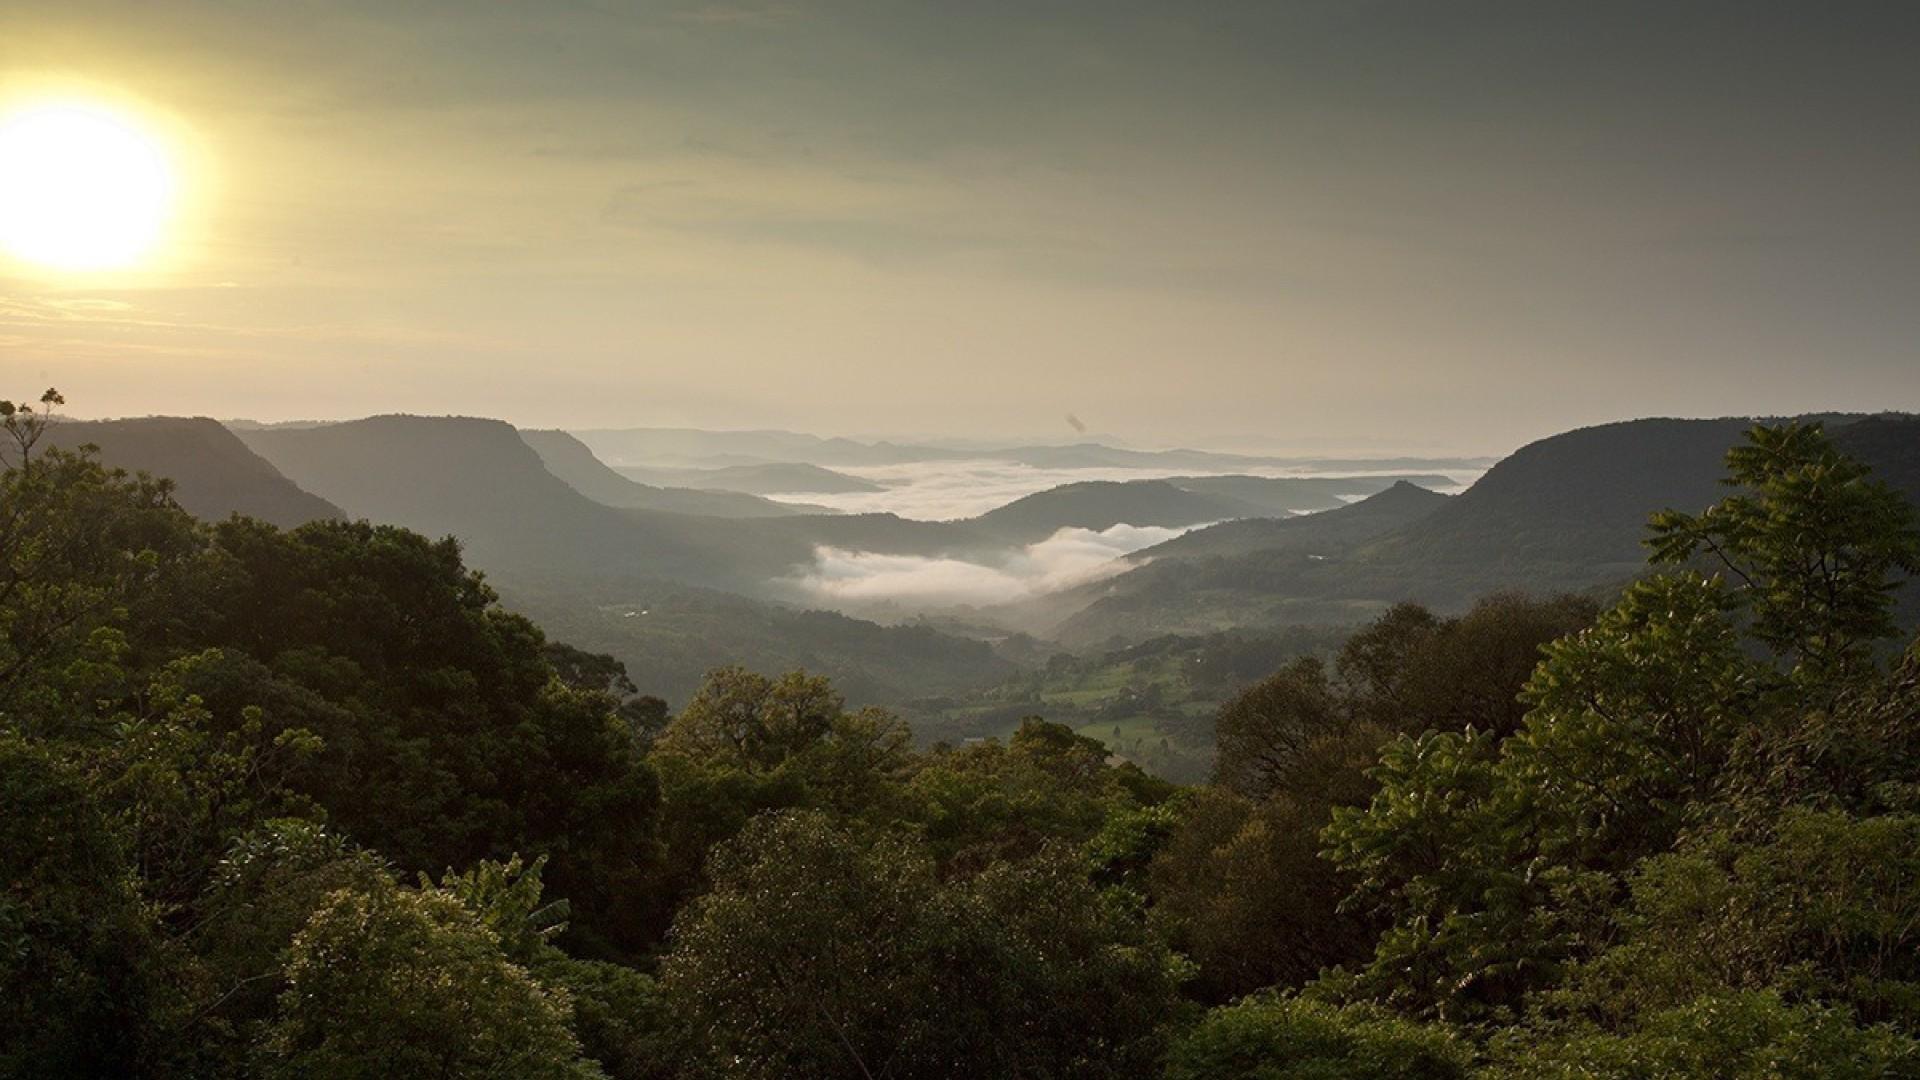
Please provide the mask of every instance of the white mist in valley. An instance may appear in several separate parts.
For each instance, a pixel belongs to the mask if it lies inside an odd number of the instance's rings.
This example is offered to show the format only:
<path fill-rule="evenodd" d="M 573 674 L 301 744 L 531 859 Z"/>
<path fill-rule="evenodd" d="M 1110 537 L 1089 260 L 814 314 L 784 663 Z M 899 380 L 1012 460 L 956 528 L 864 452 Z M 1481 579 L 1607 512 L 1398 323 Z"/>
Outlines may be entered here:
<path fill-rule="evenodd" d="M 1119 525 L 1103 530 L 1067 528 L 1038 543 L 1012 549 L 992 561 L 885 554 L 819 547 L 811 570 L 793 579 L 792 584 L 815 601 L 835 607 L 893 605 L 913 609 L 992 605 L 1016 602 L 1124 572 L 1120 557 L 1182 535 L 1187 529 Z"/>

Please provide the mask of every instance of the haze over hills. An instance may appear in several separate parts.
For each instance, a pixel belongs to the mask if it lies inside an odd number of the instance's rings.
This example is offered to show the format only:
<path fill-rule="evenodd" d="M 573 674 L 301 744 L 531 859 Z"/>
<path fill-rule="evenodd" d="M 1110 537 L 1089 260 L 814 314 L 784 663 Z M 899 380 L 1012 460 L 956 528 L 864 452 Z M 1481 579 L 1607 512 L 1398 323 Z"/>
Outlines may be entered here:
<path fill-rule="evenodd" d="M 1244 516 L 1259 511 L 1250 504 L 1229 498 L 1187 491 L 1163 480 L 1145 480 L 1124 482 L 1092 481 L 1067 485 L 1020 499 L 975 519 L 974 526 L 1015 543 L 1032 543 L 1044 539 L 1061 528 L 1106 529 L 1120 524 L 1167 527 L 1184 526 Z"/>
<path fill-rule="evenodd" d="M 753 593 L 812 557 L 808 521 L 829 536 L 856 533 L 884 546 L 895 533 L 950 529 L 937 523 L 869 522 L 837 516 L 772 518 L 745 529 L 739 520 L 648 510 L 620 510 L 593 501 L 555 477 L 511 425 L 484 419 L 389 416 L 320 427 L 246 431 L 245 439 L 304 486 L 333 493 L 350 514 L 461 539 L 471 560 L 524 612 L 620 658 L 655 694 L 689 693 L 704 671 L 746 658 L 809 664 L 891 703 L 902 693 L 992 681 L 1006 668 L 985 646 L 914 627 L 885 627 L 821 613 L 811 615 L 712 587 Z M 900 535 L 898 543 L 932 547 L 938 540 Z"/>
<path fill-rule="evenodd" d="M 1105 645 L 1117 639 L 1132 642 L 1172 633 L 1206 633 L 1247 626 L 1351 623 L 1363 619 L 1376 604 L 1298 597 L 1248 588 L 1245 580 L 1274 565 L 1295 566 L 1333 560 L 1354 547 L 1413 525 L 1441 510 L 1452 498 L 1403 481 L 1356 503 L 1332 510 L 1283 520 L 1247 520 L 1227 522 L 1184 535 L 1126 556 L 1134 567 L 1123 574 L 1038 601 L 1023 614 L 1041 620 L 1046 634 L 1071 647 Z"/>
<path fill-rule="evenodd" d="M 819 547 L 887 555 L 984 559 L 1047 539 L 1063 529 L 1104 530 L 1116 525 L 1180 527 L 1265 513 L 1276 503 L 1320 504 L 1334 492 L 1362 491 L 1392 482 L 1390 478 L 1265 480 L 1225 477 L 1238 491 L 1265 493 L 1267 505 L 1175 486 L 1207 480 L 1073 483 L 963 522 L 926 522 L 888 514 L 804 515 L 751 495 L 655 489 L 634 483 L 607 468 L 564 432 L 520 432 L 501 422 L 476 419 L 389 416 L 326 426 L 245 430 L 241 437 L 295 480 L 357 515 L 463 538 L 479 564 L 496 573 L 531 571 L 641 576 L 766 596 L 788 594 L 772 585 L 808 565 Z M 774 513 L 748 530 L 720 519 L 720 511 Z"/>
<path fill-rule="evenodd" d="M 1722 496 L 1725 450 L 1738 442 L 1751 421 L 1652 419 L 1580 429 L 1530 444 L 1494 466 L 1468 490 L 1401 526 L 1340 550 L 1304 551 L 1284 546 L 1248 548 L 1283 530 L 1265 523 L 1232 523 L 1201 531 L 1137 556 L 1149 564 L 1107 583 L 1101 597 L 1062 623 L 1057 632 L 1063 642 L 1083 644 L 1222 626 L 1337 621 L 1407 599 L 1454 611 L 1478 597 L 1507 588 L 1544 592 L 1613 586 L 1645 569 L 1646 518 L 1660 508 L 1696 511 Z M 1833 418 L 1835 444 L 1859 457 L 1910 498 L 1920 499 L 1920 418 Z M 1179 558 L 1203 552 L 1216 558 Z"/>
<path fill-rule="evenodd" d="M 1232 475 L 1120 481 L 1090 481 L 1066 484 L 1015 501 L 971 520 L 974 528 L 1018 542 L 1035 543 L 1062 528 L 1107 529 L 1117 525 L 1183 527 L 1244 519 L 1280 518 L 1346 506 L 1350 499 L 1370 495 L 1403 483 L 1418 483 L 1430 488 L 1451 486 L 1452 480 L 1444 475 L 1424 474 L 1410 479 L 1398 476 L 1278 478 Z"/>
<path fill-rule="evenodd" d="M 341 508 L 297 486 L 220 423 L 208 418 L 153 417 L 94 421 L 61 420 L 47 428 L 44 445 L 73 449 L 89 443 L 99 446 L 101 460 L 108 465 L 173 480 L 180 505 L 202 519 L 218 521 L 237 513 L 289 528 L 311 520 L 345 517 Z"/>
<path fill-rule="evenodd" d="M 585 429 L 572 431 L 604 461 L 616 467 L 631 465 L 705 468 L 772 463 L 799 463 L 833 466 L 877 465 L 967 457 L 963 452 L 924 446 L 904 446 L 886 442 L 870 443 L 777 430 L 712 431 L 680 428 L 626 428 L 622 429 Z"/>
<path fill-rule="evenodd" d="M 1298 455 L 1253 455 L 1188 449 L 1142 450 L 1112 447 L 1094 443 L 1080 443 L 1063 446 L 1021 446 L 996 455 L 1037 467 L 1068 467 L 1079 468 L 1112 467 L 1230 471 L 1251 468 L 1296 468 L 1323 473 L 1373 471 L 1400 472 L 1441 469 L 1480 470 L 1492 460 L 1478 457 L 1397 457 L 1363 458 Z"/>
<path fill-rule="evenodd" d="M 779 462 L 761 464 L 725 466 L 713 468 L 668 468 L 628 465 L 619 466 L 615 472 L 642 483 L 742 492 L 761 495 L 793 493 L 810 494 L 835 494 L 882 491 L 882 485 L 854 476 L 811 464 L 796 462 Z"/>
<path fill-rule="evenodd" d="M 912 702 L 931 696 L 964 693 L 992 686 L 1018 669 L 986 642 L 939 631 L 925 625 L 884 625 L 834 612 L 761 601 L 726 592 L 651 580 L 549 578 L 538 575 L 512 575 L 495 583 L 510 606 L 533 617 L 556 638 L 619 658 L 645 692 L 683 703 L 713 669 L 744 661 L 767 671 L 803 670 L 828 676 L 854 700 L 891 705 L 917 716 Z"/>
<path fill-rule="evenodd" d="M 1255 468 L 1296 468 L 1318 472 L 1478 470 L 1492 461 L 1483 457 L 1397 457 L 1363 458 L 1304 455 L 1253 455 L 1189 449 L 1134 449 L 1087 442 L 1057 445 L 971 446 L 966 448 L 814 436 L 786 431 L 707 431 L 679 428 L 627 428 L 623 429 L 582 429 L 571 432 L 611 466 L 707 468 L 750 464 L 800 463 L 831 467 L 857 467 L 954 460 L 1000 460 L 1042 468 L 1125 468 L 1227 472 Z"/>
<path fill-rule="evenodd" d="M 555 476 L 515 429 L 500 421 L 470 418 L 383 416 L 313 428 L 245 431 L 241 438 L 305 489 L 322 493 L 353 515 L 462 539 L 475 563 L 493 573 L 524 571 L 640 575 L 694 584 L 742 587 L 750 582 L 749 573 L 777 571 L 782 559 L 755 545 L 760 535 L 724 526 L 722 519 L 608 506 L 589 498 Z"/>
<path fill-rule="evenodd" d="M 581 441 L 561 430 L 520 430 L 520 436 L 539 456 L 549 471 L 579 492 L 596 501 L 619 508 L 663 510 L 680 513 L 741 518 L 775 517 L 823 511 L 819 509 L 776 502 L 732 489 L 720 490 L 693 490 L 693 486 L 657 486 L 639 481 L 605 466 Z"/>
<path fill-rule="evenodd" d="M 1129 554 L 1126 560 L 1137 565 L 1160 561 L 1238 555 L 1261 551 L 1294 551 L 1331 557 L 1345 547 L 1363 541 L 1418 520 L 1440 509 L 1450 498 L 1410 480 L 1398 480 L 1362 499 L 1330 510 L 1288 518 L 1248 518 L 1220 523 Z"/>
<path fill-rule="evenodd" d="M 873 686 L 951 688 L 998 677 L 1000 658 L 921 625 L 911 645 L 869 622 L 801 620 L 798 609 L 821 606 L 891 622 L 931 617 L 976 638 L 1015 632 L 1052 637 L 1053 647 L 1082 648 L 1239 628 L 1350 624 L 1402 598 L 1453 610 L 1495 589 L 1575 590 L 1613 584 L 1640 571 L 1645 518 L 1654 508 L 1702 506 L 1719 496 L 1723 455 L 1749 424 L 1745 419 L 1632 421 L 1569 432 L 1522 447 L 1454 498 L 1418 486 L 1450 487 L 1449 473 L 1371 469 L 1363 476 L 1266 477 L 1239 473 L 1067 482 L 968 519 L 934 522 L 888 513 L 819 514 L 747 493 L 652 487 L 627 478 L 566 432 L 526 431 L 489 419 L 388 416 L 346 423 L 242 428 L 237 436 L 211 421 L 158 419 L 62 425 L 63 442 L 101 441 L 111 462 L 175 475 L 186 506 L 208 518 L 246 511 L 286 525 L 341 513 L 461 538 L 475 565 L 542 619 L 578 623 L 638 671 L 654 670 L 663 687 L 689 687 L 701 663 L 754 655 L 814 659 L 857 674 L 861 650 L 881 649 L 915 670 L 913 678 L 883 679 L 883 664 L 853 676 Z M 1920 420 L 1832 416 L 1836 440 L 1906 491 L 1920 493 Z M 780 433 L 648 433 L 676 453 L 743 446 L 800 453 L 874 445 Z M 816 476 L 824 467 L 790 462 L 722 469 L 734 477 Z"/>
<path fill-rule="evenodd" d="M 1430 490 L 1441 490 L 1460 486 L 1454 476 L 1429 472 L 1409 474 L 1376 473 L 1354 476 L 1275 477 L 1242 475 L 1171 476 L 1166 482 L 1187 491 L 1216 495 L 1239 501 L 1258 513 L 1242 516 L 1281 516 L 1336 508 L 1404 482 Z"/>

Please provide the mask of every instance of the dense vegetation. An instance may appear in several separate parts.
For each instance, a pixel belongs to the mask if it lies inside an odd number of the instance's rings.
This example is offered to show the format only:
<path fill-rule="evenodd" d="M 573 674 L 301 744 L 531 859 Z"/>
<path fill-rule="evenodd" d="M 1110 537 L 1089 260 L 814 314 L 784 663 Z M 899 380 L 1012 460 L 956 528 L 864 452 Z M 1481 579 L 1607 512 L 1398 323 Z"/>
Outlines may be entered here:
<path fill-rule="evenodd" d="M 37 445 L 51 392 L 35 407 L 0 404 L 8 448 L 0 506 L 0 1076 L 230 1076 L 1447 1078 L 1920 1076 L 1920 655 L 1899 648 L 1894 588 L 1920 567 L 1920 540 L 1906 504 L 1809 424 L 1756 429 L 1727 459 L 1735 491 L 1702 515 L 1658 514 L 1650 547 L 1657 567 L 1603 611 L 1582 597 L 1492 596 L 1456 619 L 1398 605 L 1336 648 L 1311 648 L 1221 706 L 1213 781 L 1181 788 L 1124 763 L 1070 727 L 1029 717 L 1005 737 L 918 752 L 896 714 L 850 707 L 824 678 L 718 670 L 675 716 L 609 659 L 556 643 L 499 604 L 453 543 L 359 522 L 197 524 L 164 482 L 108 469 L 88 453 Z"/>

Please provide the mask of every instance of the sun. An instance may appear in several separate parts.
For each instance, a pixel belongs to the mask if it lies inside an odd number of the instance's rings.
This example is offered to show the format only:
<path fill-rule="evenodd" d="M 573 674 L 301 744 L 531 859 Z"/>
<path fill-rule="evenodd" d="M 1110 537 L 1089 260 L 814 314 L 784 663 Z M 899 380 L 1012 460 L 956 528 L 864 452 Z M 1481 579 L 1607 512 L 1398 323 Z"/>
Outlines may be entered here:
<path fill-rule="evenodd" d="M 175 174 L 164 146 L 127 115 L 94 103 L 64 101 L 31 104 L 0 116 L 0 249 L 19 259 L 56 270 L 81 271 L 119 269 L 136 265 L 159 244 L 177 202 Z"/>

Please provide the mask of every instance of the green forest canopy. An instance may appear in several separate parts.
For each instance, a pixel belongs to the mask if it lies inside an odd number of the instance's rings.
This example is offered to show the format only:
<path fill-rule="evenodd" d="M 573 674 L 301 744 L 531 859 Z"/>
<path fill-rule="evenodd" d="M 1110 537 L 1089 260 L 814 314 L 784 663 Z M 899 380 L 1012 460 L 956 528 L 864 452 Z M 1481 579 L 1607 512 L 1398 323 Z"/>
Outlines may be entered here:
<path fill-rule="evenodd" d="M 1602 611 L 1581 599 L 1496 595 L 1453 620 L 1404 604 L 1352 636 L 1333 659 L 1290 663 L 1221 708 L 1213 781 L 1183 788 L 1109 761 L 1104 746 L 1036 716 L 1007 738 L 920 752 L 892 713 L 850 708 L 823 678 L 722 669 L 673 717 L 606 659 L 555 643 L 498 603 L 455 545 L 394 528 L 325 520 L 289 531 L 243 518 L 202 526 L 178 507 L 166 482 L 104 468 L 91 454 L 36 447 L 53 395 L 0 406 L 7 451 L 0 507 L 0 1076 L 1131 1077 L 1779 1077 L 1920 1075 L 1920 656 L 1897 640 L 1893 590 L 1920 566 L 1912 511 L 1809 424 L 1759 428 L 1729 454 L 1730 495 L 1704 514 L 1654 517 L 1651 573 Z"/>

